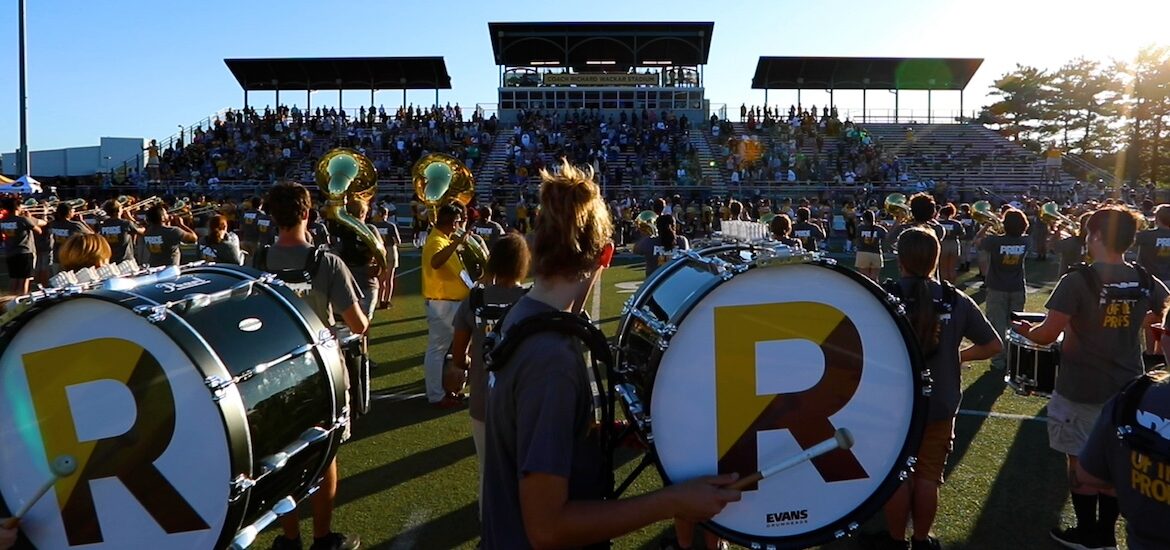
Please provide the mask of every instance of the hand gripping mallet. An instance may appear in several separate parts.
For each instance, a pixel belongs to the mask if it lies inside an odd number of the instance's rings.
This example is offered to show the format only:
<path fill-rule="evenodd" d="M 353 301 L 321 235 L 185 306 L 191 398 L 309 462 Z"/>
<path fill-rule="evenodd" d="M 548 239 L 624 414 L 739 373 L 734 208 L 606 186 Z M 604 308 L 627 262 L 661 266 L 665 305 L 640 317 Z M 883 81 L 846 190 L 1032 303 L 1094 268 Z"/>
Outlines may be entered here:
<path fill-rule="evenodd" d="M 775 474 L 803 463 L 838 449 L 848 450 L 854 445 L 854 439 L 850 431 L 845 428 L 839 428 L 835 433 L 833 437 L 819 443 L 801 452 L 791 456 L 772 465 L 738 480 L 727 487 L 731 489 L 741 490 Z"/>
<path fill-rule="evenodd" d="M 74 456 L 62 454 L 55 458 L 50 465 L 51 477 L 17 513 L 4 521 L 3 528 L 12 529 L 18 526 L 21 520 L 49 490 L 53 488 L 58 481 L 74 474 L 77 466 Z"/>

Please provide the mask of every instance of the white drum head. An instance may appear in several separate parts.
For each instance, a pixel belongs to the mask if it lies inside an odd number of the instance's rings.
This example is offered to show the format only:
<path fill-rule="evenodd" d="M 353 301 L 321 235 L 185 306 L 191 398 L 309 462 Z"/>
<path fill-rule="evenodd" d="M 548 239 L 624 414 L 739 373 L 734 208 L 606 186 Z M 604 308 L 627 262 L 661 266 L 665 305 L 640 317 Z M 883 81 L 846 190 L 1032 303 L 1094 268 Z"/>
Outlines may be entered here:
<path fill-rule="evenodd" d="M 816 463 L 806 462 L 765 480 L 713 519 L 713 523 L 753 541 L 799 537 L 830 525 L 855 511 L 901 470 L 915 412 L 916 393 L 914 364 L 909 346 L 891 312 L 870 288 L 831 268 L 807 264 L 752 269 L 715 288 L 685 316 L 658 367 L 651 400 L 652 433 L 662 469 L 671 481 L 734 471 L 743 476 L 772 465 L 832 436 L 835 428 L 847 428 L 856 440 L 852 451 L 837 451 Z"/>
<path fill-rule="evenodd" d="M 49 464 L 62 455 L 72 456 L 78 468 L 71 476 L 59 480 L 22 521 L 21 529 L 38 548 L 65 548 L 84 544 L 86 548 L 212 548 L 220 538 L 227 512 L 230 475 L 228 440 L 221 415 L 204 384 L 203 375 L 170 337 L 127 308 L 96 299 L 79 298 L 49 307 L 20 328 L 0 357 L 0 495 L 11 513 L 21 508 L 51 476 Z"/>

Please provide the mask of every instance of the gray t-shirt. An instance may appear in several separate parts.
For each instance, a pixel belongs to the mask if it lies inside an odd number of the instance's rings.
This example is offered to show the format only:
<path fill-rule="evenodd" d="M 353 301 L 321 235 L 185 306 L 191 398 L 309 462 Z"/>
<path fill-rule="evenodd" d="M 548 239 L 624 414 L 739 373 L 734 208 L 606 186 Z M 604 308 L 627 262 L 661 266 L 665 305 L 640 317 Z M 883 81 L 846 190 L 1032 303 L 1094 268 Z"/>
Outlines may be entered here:
<path fill-rule="evenodd" d="M 1170 504 L 1164 491 L 1155 492 L 1158 485 L 1165 486 L 1166 472 L 1170 472 L 1170 465 L 1132 450 L 1128 444 L 1117 437 L 1111 414 L 1114 405 L 1113 400 L 1104 407 L 1079 457 L 1080 465 L 1091 475 L 1112 484 L 1115 488 L 1121 513 L 1127 520 L 1127 540 L 1130 550 L 1150 550 L 1170 548 L 1170 531 L 1166 527 L 1170 522 Z M 1156 416 L 1162 419 L 1170 418 L 1170 384 L 1153 384 L 1146 392 L 1137 409 L 1146 416 Z M 1163 427 L 1163 437 L 1170 437 Z"/>
<path fill-rule="evenodd" d="M 597 500 L 603 497 L 603 463 L 600 447 L 589 435 L 595 416 L 590 377 L 579 343 L 574 337 L 552 331 L 536 333 L 520 344 L 508 362 L 488 376 L 486 439 L 483 499 L 483 547 L 488 550 L 513 550 L 533 547 L 525 532 L 520 503 L 519 483 L 527 473 L 541 473 L 568 479 L 570 500 Z M 509 326 L 533 315 L 556 311 L 551 307 L 527 296 L 519 300 L 503 322 L 505 338 Z"/>
<path fill-rule="evenodd" d="M 965 338 L 977 345 L 983 345 L 999 339 L 993 327 L 975 302 L 964 292 L 956 290 L 953 294 L 955 303 L 949 313 L 939 312 L 939 343 L 935 353 L 925 361 L 932 377 L 932 392 L 930 398 L 928 421 L 946 420 L 957 414 L 962 397 L 960 348 Z M 932 280 L 928 280 L 934 299 L 938 301 L 944 300 L 943 286 Z M 903 278 L 899 281 L 903 296 L 909 296 L 915 279 Z"/>
<path fill-rule="evenodd" d="M 179 265 L 181 261 L 180 245 L 182 241 L 183 231 L 176 227 L 152 225 L 145 230 L 144 239 L 149 254 L 148 261 L 151 266 Z"/>
<path fill-rule="evenodd" d="M 212 243 L 210 237 L 205 237 L 199 243 L 199 253 L 200 259 L 205 261 L 231 264 L 238 265 L 242 264 L 242 256 L 238 236 L 233 233 L 226 233 L 224 239 L 217 243 Z"/>
<path fill-rule="evenodd" d="M 316 273 L 312 277 L 311 286 L 307 288 L 292 284 L 288 285 L 307 302 L 327 326 L 333 326 L 342 322 L 341 313 L 348 309 L 359 300 L 356 283 L 349 271 L 339 257 L 332 253 L 326 252 L 322 257 Z M 287 246 L 271 245 L 267 250 L 266 266 L 271 271 L 303 268 L 314 250 L 312 246 Z"/>
<path fill-rule="evenodd" d="M 469 332 L 471 336 L 470 346 L 469 385 L 470 389 L 469 412 L 473 419 L 485 421 L 485 396 L 487 392 L 487 378 L 483 363 L 483 342 L 486 334 L 496 322 L 482 317 L 478 324 L 470 297 L 461 303 L 455 315 L 454 326 L 455 331 Z M 511 305 L 520 299 L 526 291 L 523 287 L 500 287 L 493 285 L 486 285 L 483 290 L 483 305 L 501 307 Z"/>
<path fill-rule="evenodd" d="M 1025 271 L 1024 262 L 1031 245 L 1031 239 L 1026 236 L 1015 237 L 1011 236 L 988 235 L 983 239 L 980 249 L 988 253 L 989 257 L 985 288 L 991 290 L 1009 292 L 1025 291 Z"/>
<path fill-rule="evenodd" d="M 485 240 L 489 247 L 493 244 L 506 233 L 500 224 L 493 221 L 481 221 L 476 222 L 474 229 L 474 233 Z"/>
<path fill-rule="evenodd" d="M 92 232 L 89 227 L 79 221 L 62 219 L 50 222 L 44 230 L 47 230 L 51 239 L 53 253 L 53 257 L 56 258 L 61 246 L 71 235 L 81 233 L 87 234 Z"/>
<path fill-rule="evenodd" d="M 647 279 L 661 266 L 670 261 L 674 254 L 675 250 L 685 250 L 689 248 L 689 242 L 684 236 L 678 235 L 675 239 L 674 249 L 669 250 L 662 246 L 657 237 L 644 237 L 637 242 L 633 249 L 633 253 L 644 256 L 645 268 L 645 276 Z"/>
<path fill-rule="evenodd" d="M 856 241 L 857 251 L 864 252 L 882 254 L 882 245 L 888 234 L 888 231 L 880 225 L 863 223 L 858 227 Z"/>
<path fill-rule="evenodd" d="M 1062 276 L 1045 307 L 1069 315 L 1069 325 L 1064 331 L 1060 370 L 1056 382 L 1056 392 L 1077 403 L 1102 404 L 1123 387 L 1126 382 L 1143 372 L 1144 366 L 1141 354 L 1141 335 L 1143 317 L 1152 309 L 1160 313 L 1167 298 L 1167 287 L 1154 278 L 1150 297 L 1133 300 L 1111 299 L 1102 304 L 1100 294 L 1093 291 L 1082 272 L 1075 271 Z M 1092 266 L 1105 288 L 1120 285 L 1141 285 L 1136 269 L 1126 265 L 1096 263 Z"/>
<path fill-rule="evenodd" d="M 1137 261 L 1152 275 L 1164 281 L 1170 279 L 1170 228 L 1159 227 L 1155 229 L 1141 232 L 1136 236 L 1136 244 L 1138 251 Z"/>
<path fill-rule="evenodd" d="M 5 251 L 7 255 L 34 254 L 33 230 L 34 224 L 22 216 L 11 216 L 0 221 L 0 234 L 3 234 L 5 243 Z"/>
<path fill-rule="evenodd" d="M 807 222 L 798 222 L 792 227 L 791 236 L 801 241 L 804 249 L 811 251 L 818 251 L 820 242 L 826 238 L 825 232 L 817 225 Z"/>
<path fill-rule="evenodd" d="M 121 219 L 107 218 L 98 223 L 97 230 L 100 235 L 107 240 L 112 252 L 111 262 L 115 263 L 134 258 L 134 251 L 132 245 L 132 235 L 136 234 L 138 226 L 127 220 Z"/>
<path fill-rule="evenodd" d="M 1083 262 L 1085 257 L 1084 244 L 1080 237 L 1074 236 L 1070 236 L 1062 239 L 1056 244 L 1057 252 L 1059 253 L 1061 262 L 1061 273 L 1066 272 L 1070 267 Z"/>

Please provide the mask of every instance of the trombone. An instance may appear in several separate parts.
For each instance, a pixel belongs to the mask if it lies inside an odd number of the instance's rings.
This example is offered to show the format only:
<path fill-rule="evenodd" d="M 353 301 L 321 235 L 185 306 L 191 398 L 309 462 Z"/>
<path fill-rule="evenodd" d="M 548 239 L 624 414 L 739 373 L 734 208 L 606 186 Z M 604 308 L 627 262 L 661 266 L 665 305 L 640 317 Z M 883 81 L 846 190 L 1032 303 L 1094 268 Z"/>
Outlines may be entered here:
<path fill-rule="evenodd" d="M 84 199 L 80 198 L 64 201 L 60 201 L 53 198 L 52 200 L 38 205 L 33 198 L 25 201 L 24 206 L 25 213 L 32 216 L 41 217 L 46 217 L 53 214 L 61 204 L 68 205 L 75 209 L 84 207 L 88 202 Z"/>
<path fill-rule="evenodd" d="M 126 203 L 133 201 L 133 198 L 126 196 L 121 196 L 116 199 L 117 204 L 122 204 L 125 212 L 135 212 L 142 209 L 151 207 L 162 203 L 162 199 L 156 195 L 133 203 L 128 205 Z"/>
<path fill-rule="evenodd" d="M 190 200 L 186 198 L 181 198 L 176 201 L 173 207 L 167 210 L 168 215 L 190 215 Z"/>

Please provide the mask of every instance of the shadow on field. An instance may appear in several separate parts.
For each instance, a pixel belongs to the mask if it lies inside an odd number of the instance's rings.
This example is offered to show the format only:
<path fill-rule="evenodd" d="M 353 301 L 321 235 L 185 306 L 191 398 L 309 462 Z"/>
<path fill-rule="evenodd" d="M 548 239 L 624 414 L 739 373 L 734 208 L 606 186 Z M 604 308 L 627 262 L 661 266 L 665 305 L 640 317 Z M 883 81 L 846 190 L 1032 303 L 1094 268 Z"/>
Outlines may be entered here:
<path fill-rule="evenodd" d="M 1054 546 L 1049 539 L 1048 530 L 1059 525 L 1066 496 L 1065 468 L 1062 456 L 1048 448 L 1046 423 L 1026 420 L 1020 427 L 1003 463 L 1012 467 L 1001 469 L 992 484 L 968 539 L 962 544 L 949 545 L 950 548 L 974 549 L 997 548 L 1045 548 Z"/>
<path fill-rule="evenodd" d="M 428 328 L 419 330 L 408 332 L 401 332 L 369 339 L 369 345 L 371 346 L 405 340 L 420 337 L 428 336 Z"/>
<path fill-rule="evenodd" d="M 961 407 L 968 410 L 989 411 L 1003 392 L 1007 384 L 1003 381 L 1004 371 L 989 369 L 963 391 Z M 957 464 L 961 463 L 974 438 L 988 418 L 981 416 L 960 416 L 956 419 L 954 449 L 947 462 L 945 474 L 948 478 Z"/>
<path fill-rule="evenodd" d="M 401 386 L 398 392 L 383 390 L 374 393 L 372 412 L 355 423 L 351 441 L 357 441 L 400 428 L 458 413 L 466 414 L 466 408 L 440 409 L 429 406 L 425 398 L 421 396 L 414 398 L 396 400 L 392 399 L 378 399 L 379 395 L 411 393 L 421 393 L 423 389 L 421 382 Z"/>
<path fill-rule="evenodd" d="M 421 477 L 449 466 L 474 454 L 474 445 L 470 437 L 468 437 L 416 453 L 367 471 L 346 477 L 340 481 L 336 505 L 339 507 L 343 505 L 394 487 L 406 481 Z M 477 513 L 473 508 L 472 521 Z M 448 544 L 435 547 L 449 548 Z"/>
<path fill-rule="evenodd" d="M 376 379 L 386 375 L 395 374 L 414 367 L 421 367 L 423 363 L 423 355 L 414 355 L 383 363 L 379 363 L 378 367 L 371 372 L 371 378 Z"/>
<path fill-rule="evenodd" d="M 369 548 L 380 550 L 396 548 L 455 548 L 478 538 L 478 504 L 473 502 L 423 524 L 407 530 L 393 539 Z M 425 545 L 419 542 L 425 540 Z"/>
<path fill-rule="evenodd" d="M 418 316 L 395 319 L 389 321 L 376 323 L 376 324 L 381 325 L 391 325 L 422 320 L 425 320 L 425 315 L 420 315 Z"/>

